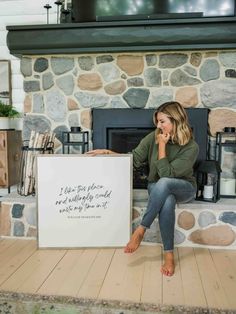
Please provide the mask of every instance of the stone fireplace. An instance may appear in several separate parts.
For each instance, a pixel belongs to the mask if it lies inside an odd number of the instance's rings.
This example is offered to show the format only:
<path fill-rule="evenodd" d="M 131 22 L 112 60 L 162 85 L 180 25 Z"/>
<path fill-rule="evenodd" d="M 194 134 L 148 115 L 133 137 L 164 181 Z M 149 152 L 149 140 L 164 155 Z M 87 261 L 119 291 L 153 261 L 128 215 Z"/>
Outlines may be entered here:
<path fill-rule="evenodd" d="M 135 112 L 153 110 L 166 101 L 176 100 L 183 104 L 195 119 L 201 123 L 202 119 L 197 116 L 197 112 L 201 109 L 209 110 L 208 125 L 201 126 L 197 124 L 195 128 L 195 133 L 205 129 L 205 142 L 209 134 L 208 143 L 204 142 L 204 146 L 208 146 L 208 152 L 204 154 L 204 158 L 215 158 L 215 136 L 217 131 L 221 131 L 227 126 L 236 127 L 236 88 L 236 50 L 223 50 L 205 51 L 200 51 L 152 52 L 92 54 L 80 55 L 23 56 L 21 60 L 21 70 L 24 77 L 24 89 L 26 93 L 24 108 L 25 112 L 23 135 L 24 140 L 29 139 L 31 129 L 41 132 L 51 130 L 56 133 L 55 153 L 62 153 L 62 132 L 66 132 L 72 127 L 79 126 L 90 134 L 89 149 L 93 148 L 93 138 L 101 138 L 105 137 L 97 131 L 92 132 L 92 109 L 118 109 L 126 113 L 131 112 L 132 117 L 130 121 L 135 120 Z M 227 152 L 224 161 L 224 170 L 223 174 L 232 172 L 232 164 L 235 164 L 235 155 L 233 148 Z M 96 142 L 96 147 L 100 147 Z"/>
<path fill-rule="evenodd" d="M 24 78 L 24 87 L 25 93 L 23 138 L 28 140 L 32 129 L 42 133 L 50 130 L 56 132 L 55 153 L 62 153 L 62 132 L 67 131 L 73 126 L 79 126 L 90 134 L 89 148 L 93 147 L 93 138 L 103 138 L 99 131 L 93 131 L 92 110 L 97 109 L 101 110 L 114 109 L 128 113 L 153 111 L 164 102 L 174 100 L 179 101 L 196 117 L 199 109 L 209 110 L 207 131 L 208 136 L 204 145 L 208 144 L 207 157 L 214 158 L 214 144 L 216 132 L 222 130 L 226 126 L 236 126 L 236 61 L 235 22 L 223 24 L 212 23 L 209 28 L 205 23 L 188 24 L 186 20 L 180 27 L 174 23 L 158 25 L 143 25 L 139 26 L 131 25 L 123 28 L 119 25 L 112 26 L 101 24 L 96 29 L 91 25 L 76 25 L 9 27 L 8 43 L 10 51 L 21 58 L 21 71 Z M 198 245 L 197 240 L 202 229 L 208 227 L 202 239 L 208 238 L 209 234 L 219 234 L 224 236 L 216 243 L 207 243 L 208 245 L 225 246 L 235 246 L 235 228 L 225 222 L 230 221 L 230 215 L 236 215 L 232 206 L 222 213 L 220 206 L 213 210 L 208 203 L 206 207 L 199 207 L 191 212 L 192 206 L 179 208 L 177 220 L 176 243 L 182 245 Z M 133 222 L 134 226 L 138 223 L 145 207 L 147 196 L 144 191 L 134 194 Z M 146 237 L 148 242 L 159 242 L 159 236 L 156 232 L 156 223 Z M 195 130 L 200 130 L 202 120 L 198 117 Z M 232 154 L 228 155 L 227 164 L 232 163 Z M 144 127 L 150 129 L 150 125 Z M 231 219 L 235 222 L 235 216 Z"/>

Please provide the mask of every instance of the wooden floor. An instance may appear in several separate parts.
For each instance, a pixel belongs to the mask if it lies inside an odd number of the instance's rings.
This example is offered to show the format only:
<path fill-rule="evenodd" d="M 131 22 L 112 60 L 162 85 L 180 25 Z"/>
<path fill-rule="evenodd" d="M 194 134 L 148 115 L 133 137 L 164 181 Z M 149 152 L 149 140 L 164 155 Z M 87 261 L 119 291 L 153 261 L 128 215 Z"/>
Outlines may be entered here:
<path fill-rule="evenodd" d="M 228 309 L 236 309 L 236 251 L 183 248 L 176 249 L 176 260 L 177 266 L 175 275 L 170 278 L 162 276 L 159 269 L 162 262 L 162 251 L 160 246 L 142 246 L 135 253 L 130 255 L 124 254 L 122 249 L 87 249 L 65 250 L 48 249 L 38 250 L 36 240 L 0 239 L 0 291 L 5 291 L 29 293 L 47 295 L 58 295 L 87 298 L 162 304 L 180 305 Z"/>

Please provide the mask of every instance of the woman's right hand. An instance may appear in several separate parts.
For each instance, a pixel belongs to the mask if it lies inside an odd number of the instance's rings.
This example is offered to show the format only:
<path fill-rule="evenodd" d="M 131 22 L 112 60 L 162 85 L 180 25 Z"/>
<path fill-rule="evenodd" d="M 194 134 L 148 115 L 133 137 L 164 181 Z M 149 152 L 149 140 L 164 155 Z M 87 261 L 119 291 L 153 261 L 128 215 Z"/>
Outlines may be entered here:
<path fill-rule="evenodd" d="M 87 155 L 93 156 L 100 155 L 104 155 L 113 154 L 115 153 L 110 150 L 106 149 L 94 149 L 96 150 L 92 150 L 85 153 Z"/>
<path fill-rule="evenodd" d="M 162 133 L 158 134 L 157 138 L 157 142 L 160 144 L 165 144 L 163 145 L 167 144 L 167 143 L 170 139 L 170 134 L 168 133 Z"/>
<path fill-rule="evenodd" d="M 166 145 L 170 138 L 170 134 L 168 133 L 162 133 L 158 134 L 157 138 L 159 150 L 158 148 L 158 160 L 159 160 L 166 157 Z"/>

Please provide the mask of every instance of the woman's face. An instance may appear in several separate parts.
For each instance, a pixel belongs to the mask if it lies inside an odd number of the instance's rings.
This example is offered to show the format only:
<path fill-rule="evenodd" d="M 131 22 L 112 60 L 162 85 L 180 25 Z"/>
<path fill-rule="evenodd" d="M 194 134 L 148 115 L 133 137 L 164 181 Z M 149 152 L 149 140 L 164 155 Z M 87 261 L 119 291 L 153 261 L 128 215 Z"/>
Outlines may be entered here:
<path fill-rule="evenodd" d="M 160 111 L 157 115 L 157 128 L 161 129 L 162 133 L 164 134 L 169 133 L 167 134 L 171 134 L 171 133 L 173 129 L 173 125 L 171 121 L 167 115 L 161 112 Z"/>

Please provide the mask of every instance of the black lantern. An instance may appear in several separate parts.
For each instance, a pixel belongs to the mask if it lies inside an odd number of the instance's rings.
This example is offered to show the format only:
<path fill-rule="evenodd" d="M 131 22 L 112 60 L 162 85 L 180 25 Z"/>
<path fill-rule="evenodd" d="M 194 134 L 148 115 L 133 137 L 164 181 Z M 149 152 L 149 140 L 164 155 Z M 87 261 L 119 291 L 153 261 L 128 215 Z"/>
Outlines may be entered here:
<path fill-rule="evenodd" d="M 82 154 L 88 151 L 88 136 L 89 132 L 87 131 L 82 131 L 80 127 L 71 127 L 71 131 L 69 132 L 62 132 L 62 149 L 63 155 L 65 152 L 65 148 L 67 148 L 67 153 L 70 154 L 70 147 L 79 148 Z"/>
<path fill-rule="evenodd" d="M 226 127 L 223 132 L 217 132 L 216 137 L 216 143 L 215 158 L 219 163 L 222 170 L 222 173 L 220 181 L 220 196 L 226 198 L 236 198 L 236 127 Z"/>
<path fill-rule="evenodd" d="M 201 161 L 198 167 L 197 168 L 196 176 L 197 180 L 197 187 L 196 200 L 200 200 L 210 202 L 215 202 L 219 200 L 220 196 L 219 190 L 220 186 L 220 175 L 221 171 L 220 166 L 218 162 L 214 160 L 209 160 L 205 161 Z"/>

